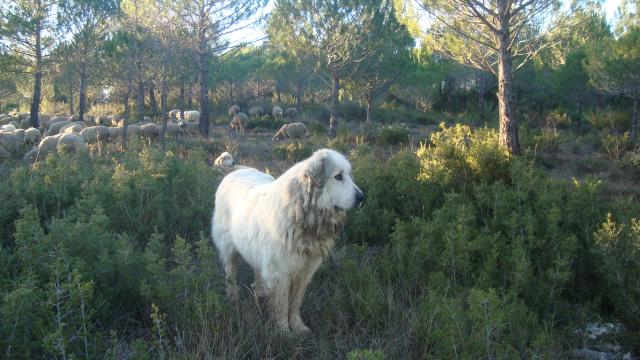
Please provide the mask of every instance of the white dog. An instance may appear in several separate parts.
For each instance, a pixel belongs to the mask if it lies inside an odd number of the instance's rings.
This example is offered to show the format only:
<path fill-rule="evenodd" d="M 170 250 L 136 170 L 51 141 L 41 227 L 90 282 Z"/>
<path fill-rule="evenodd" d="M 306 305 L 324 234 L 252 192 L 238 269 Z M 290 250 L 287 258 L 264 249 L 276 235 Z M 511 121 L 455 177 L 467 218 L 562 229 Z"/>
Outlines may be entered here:
<path fill-rule="evenodd" d="M 331 248 L 345 221 L 346 210 L 359 204 L 363 198 L 363 193 L 352 180 L 351 165 L 343 155 L 333 150 L 323 149 L 317 151 L 309 158 L 295 165 L 277 179 L 252 168 L 236 170 L 225 176 L 217 189 L 212 224 L 212 235 L 226 273 L 228 297 L 237 298 L 238 292 L 235 278 L 236 266 L 240 256 L 254 269 L 256 295 L 269 294 L 277 327 L 286 332 L 304 333 L 309 330 L 300 317 L 300 308 L 305 291 L 313 275 Z"/>

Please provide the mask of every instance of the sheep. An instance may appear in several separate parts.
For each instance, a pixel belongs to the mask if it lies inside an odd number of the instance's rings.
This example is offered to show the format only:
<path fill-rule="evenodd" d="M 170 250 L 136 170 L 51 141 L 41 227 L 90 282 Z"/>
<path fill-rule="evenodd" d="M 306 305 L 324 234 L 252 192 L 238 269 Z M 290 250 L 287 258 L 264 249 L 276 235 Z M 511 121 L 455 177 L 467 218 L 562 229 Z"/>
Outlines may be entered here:
<path fill-rule="evenodd" d="M 19 128 L 24 129 L 25 129 L 31 126 L 30 118 L 28 117 L 20 120 L 19 124 Z"/>
<path fill-rule="evenodd" d="M 60 129 L 60 133 L 78 133 L 85 127 L 83 122 L 76 121 L 78 122 L 73 122 L 65 126 Z"/>
<path fill-rule="evenodd" d="M 283 115 L 283 110 L 282 108 L 278 106 L 274 106 L 272 110 L 272 117 L 275 119 L 282 119 Z"/>
<path fill-rule="evenodd" d="M 180 120 L 180 109 L 174 109 L 168 112 L 169 119 L 174 120 Z"/>
<path fill-rule="evenodd" d="M 284 113 L 285 117 L 291 120 L 293 120 L 297 119 L 298 113 L 296 108 L 287 108 Z"/>
<path fill-rule="evenodd" d="M 39 121 L 41 124 L 46 123 L 48 123 L 51 119 L 51 114 L 47 113 L 39 113 L 38 118 L 39 116 Z"/>
<path fill-rule="evenodd" d="M 0 132 L 0 146 L 4 148 L 7 151 L 12 152 L 18 149 L 20 143 L 20 139 L 18 135 L 12 132 Z"/>
<path fill-rule="evenodd" d="M 198 134 L 199 130 L 199 122 L 179 121 L 178 124 L 183 130 L 184 133 L 190 135 L 194 135 Z"/>
<path fill-rule="evenodd" d="M 228 110 L 229 117 L 231 118 L 239 112 L 240 112 L 240 108 L 239 105 L 233 104 Z"/>
<path fill-rule="evenodd" d="M 5 150 L 1 145 L 0 148 L 0 160 L 5 159 L 10 157 L 10 153 Z"/>
<path fill-rule="evenodd" d="M 38 143 L 41 139 L 42 136 L 40 131 L 37 129 L 32 127 L 26 130 L 25 131 L 25 135 L 23 141 L 26 144 L 30 145 L 34 145 Z"/>
<path fill-rule="evenodd" d="M 6 124 L 8 125 L 4 125 L 0 126 L 0 131 L 10 132 L 14 132 L 16 129 L 16 127 L 12 124 Z"/>
<path fill-rule="evenodd" d="M 45 136 L 50 136 L 59 134 L 61 129 L 66 126 L 70 124 L 71 124 L 71 122 L 67 120 L 60 120 L 50 124 L 45 134 Z"/>
<path fill-rule="evenodd" d="M 68 121 L 73 122 L 78 122 L 79 120 L 79 115 L 77 114 L 73 114 L 75 115 L 69 115 L 67 118 Z"/>
<path fill-rule="evenodd" d="M 131 124 L 133 125 L 128 125 L 127 130 L 127 137 L 129 138 L 136 137 L 140 137 L 141 135 L 141 130 L 139 125 Z"/>
<path fill-rule="evenodd" d="M 14 116 L 7 115 L 7 116 L 1 119 L 0 120 L 0 126 L 2 125 L 6 125 L 12 123 L 16 123 L 16 125 L 19 121 L 20 120 L 16 117 L 12 117 Z"/>
<path fill-rule="evenodd" d="M 107 127 L 98 125 L 99 126 L 93 126 L 82 129 L 79 133 L 84 139 L 87 144 L 92 144 L 109 140 L 109 131 Z"/>
<path fill-rule="evenodd" d="M 308 134 L 308 129 L 304 123 L 297 122 L 283 125 L 273 137 L 272 141 L 276 141 L 285 139 L 289 138 L 290 139 L 300 139 L 305 138 Z"/>
<path fill-rule="evenodd" d="M 25 130 L 23 129 L 16 129 L 13 133 L 16 135 L 19 141 L 19 143 L 23 143 L 25 138 Z"/>
<path fill-rule="evenodd" d="M 123 130 L 123 128 L 117 127 L 107 127 L 109 141 L 114 142 L 119 138 L 120 138 Z"/>
<path fill-rule="evenodd" d="M 199 122 L 200 118 L 200 114 L 199 112 L 194 110 L 195 111 L 185 111 L 184 114 L 184 120 L 186 121 L 195 122 Z"/>
<path fill-rule="evenodd" d="M 235 115 L 234 116 L 230 124 L 230 127 L 235 130 L 236 134 L 240 131 L 243 135 L 245 132 L 246 123 L 248 122 L 248 118 L 246 114 L 242 112 L 240 112 Z"/>
<path fill-rule="evenodd" d="M 56 151 L 64 149 L 78 152 L 82 151 L 86 151 L 86 145 L 83 138 L 77 134 L 73 133 L 68 133 L 66 134 L 58 134 L 44 137 L 37 147 L 36 147 L 24 155 L 24 161 L 36 160 Z"/>
<path fill-rule="evenodd" d="M 181 128 L 178 124 L 174 123 L 167 123 L 167 126 L 165 134 L 167 136 L 177 138 L 178 136 L 183 134 L 183 128 Z"/>
<path fill-rule="evenodd" d="M 95 120 L 96 125 L 100 125 L 104 126 L 109 125 L 111 120 L 105 115 L 100 115 L 96 117 Z"/>
<path fill-rule="evenodd" d="M 79 135 L 75 133 L 65 133 L 59 135 L 59 138 L 57 146 L 59 152 L 62 149 L 68 150 L 72 150 L 76 152 L 81 151 L 86 151 L 86 145 L 84 139 Z"/>
<path fill-rule="evenodd" d="M 254 106 L 249 109 L 249 116 L 252 117 L 259 117 L 263 116 L 264 112 L 263 108 L 260 106 Z"/>
<path fill-rule="evenodd" d="M 151 142 L 157 138 L 159 133 L 159 129 L 157 125 L 151 123 L 149 124 L 145 124 L 141 126 L 140 127 L 141 137 L 146 138 L 150 146 Z"/>

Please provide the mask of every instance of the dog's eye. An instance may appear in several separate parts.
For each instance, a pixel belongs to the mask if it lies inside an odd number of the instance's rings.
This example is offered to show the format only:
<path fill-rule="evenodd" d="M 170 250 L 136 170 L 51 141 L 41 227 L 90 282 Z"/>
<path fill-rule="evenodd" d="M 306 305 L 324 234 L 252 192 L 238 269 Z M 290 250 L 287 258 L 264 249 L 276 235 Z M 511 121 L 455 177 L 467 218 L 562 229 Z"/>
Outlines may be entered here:
<path fill-rule="evenodd" d="M 334 178 L 339 181 L 342 181 L 343 179 L 343 178 L 342 174 L 337 174 Z"/>

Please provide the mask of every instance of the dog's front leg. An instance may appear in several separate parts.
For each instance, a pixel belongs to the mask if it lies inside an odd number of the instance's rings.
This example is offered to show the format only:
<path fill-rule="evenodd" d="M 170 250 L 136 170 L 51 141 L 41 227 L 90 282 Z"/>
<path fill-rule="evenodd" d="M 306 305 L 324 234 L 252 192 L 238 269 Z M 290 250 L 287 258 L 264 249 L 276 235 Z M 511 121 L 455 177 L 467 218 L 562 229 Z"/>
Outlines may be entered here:
<path fill-rule="evenodd" d="M 274 288 L 271 291 L 271 299 L 272 313 L 278 330 L 285 332 L 290 332 L 288 317 L 289 313 L 289 298 L 291 282 L 291 277 L 283 275 L 276 283 Z"/>
<path fill-rule="evenodd" d="M 320 256 L 316 258 L 310 258 L 299 273 L 294 276 L 291 284 L 289 314 L 289 324 L 292 331 L 299 334 L 309 332 L 310 330 L 304 323 L 301 318 L 300 311 L 301 305 L 307 288 L 314 274 L 317 270 L 321 263 L 322 259 Z"/>

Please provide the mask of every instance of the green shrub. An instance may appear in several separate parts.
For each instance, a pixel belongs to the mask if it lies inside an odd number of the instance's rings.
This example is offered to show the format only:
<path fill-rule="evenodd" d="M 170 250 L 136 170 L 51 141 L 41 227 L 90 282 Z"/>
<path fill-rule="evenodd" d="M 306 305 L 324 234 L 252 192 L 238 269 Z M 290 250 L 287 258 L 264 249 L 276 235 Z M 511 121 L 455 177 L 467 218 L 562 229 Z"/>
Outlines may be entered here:
<path fill-rule="evenodd" d="M 262 117 L 253 117 L 248 120 L 246 127 L 248 129 L 267 129 L 274 130 L 279 128 L 286 123 L 284 120 L 274 120 L 271 116 L 266 115 Z"/>
<path fill-rule="evenodd" d="M 620 166 L 623 171 L 631 176 L 634 180 L 640 180 L 640 153 L 636 151 L 634 152 L 627 152 L 623 157 L 620 162 Z"/>
<path fill-rule="evenodd" d="M 377 142 L 382 145 L 394 145 L 402 143 L 407 145 L 410 140 L 410 133 L 408 128 L 402 124 L 395 124 L 382 127 L 379 131 L 377 135 Z"/>
<path fill-rule="evenodd" d="M 273 147 L 272 152 L 274 158 L 292 163 L 298 162 L 308 157 L 313 153 L 313 149 L 302 142 L 288 142 L 290 143 L 279 144 Z"/>
<path fill-rule="evenodd" d="M 432 133 L 430 144 L 422 144 L 417 152 L 421 164 L 421 168 L 418 179 L 460 187 L 464 184 L 478 182 L 485 182 L 508 179 L 510 158 L 507 152 L 499 145 L 497 131 L 485 128 L 473 131 L 469 126 L 457 124 L 449 129 L 442 122 L 440 125 L 441 131 Z"/>

